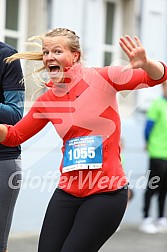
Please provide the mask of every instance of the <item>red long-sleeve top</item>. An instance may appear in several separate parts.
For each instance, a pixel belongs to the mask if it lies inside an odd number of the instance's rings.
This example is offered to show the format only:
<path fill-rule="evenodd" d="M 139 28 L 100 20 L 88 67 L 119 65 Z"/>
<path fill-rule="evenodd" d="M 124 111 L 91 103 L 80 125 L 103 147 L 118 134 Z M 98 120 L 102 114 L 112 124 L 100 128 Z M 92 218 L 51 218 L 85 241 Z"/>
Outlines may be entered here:
<path fill-rule="evenodd" d="M 150 87 L 163 82 L 167 79 L 167 73 L 165 64 L 164 66 L 164 76 L 159 80 L 151 80 L 143 69 L 129 70 L 125 72 L 121 72 L 122 67 L 112 66 L 100 68 L 86 68 L 78 64 L 68 69 L 66 73 L 65 83 L 54 85 L 46 92 L 38 98 L 30 110 L 23 119 L 13 126 L 7 124 L 8 132 L 5 140 L 1 143 L 5 145 L 15 146 L 20 144 L 33 136 L 38 132 L 49 122 L 51 122 L 59 135 L 63 140 L 63 148 L 62 146 L 63 158 L 60 167 L 61 174 L 59 181 L 59 187 L 65 191 L 78 197 L 83 197 L 91 194 L 100 192 L 113 191 L 124 186 L 128 182 L 121 164 L 119 143 L 120 141 L 120 119 L 118 111 L 116 96 L 118 91 L 127 90 L 132 90 L 145 87 Z"/>

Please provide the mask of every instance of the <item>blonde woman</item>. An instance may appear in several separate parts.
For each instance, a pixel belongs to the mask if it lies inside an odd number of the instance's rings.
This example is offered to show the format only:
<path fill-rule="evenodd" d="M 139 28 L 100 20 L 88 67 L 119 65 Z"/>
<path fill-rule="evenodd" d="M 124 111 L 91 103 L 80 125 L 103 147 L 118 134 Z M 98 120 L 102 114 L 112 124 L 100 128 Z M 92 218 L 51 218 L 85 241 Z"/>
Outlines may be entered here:
<path fill-rule="evenodd" d="M 167 79 L 167 69 L 163 63 L 149 59 L 138 37 L 133 39 L 129 36 L 121 37 L 119 42 L 121 47 L 129 59 L 129 63 L 126 67 L 118 66 L 110 66 L 95 68 L 84 67 L 80 62 L 82 56 L 80 47 L 79 38 L 73 31 L 65 28 L 57 28 L 47 32 L 44 36 L 34 38 L 42 40 L 42 49 L 38 52 L 28 52 L 17 54 L 7 59 L 9 62 L 19 58 L 43 61 L 43 67 L 49 74 L 50 80 L 46 85 L 50 88 L 36 100 L 33 106 L 24 118 L 14 126 L 0 125 L 0 141 L 5 145 L 17 145 L 22 143 L 33 136 L 50 122 L 63 140 L 62 152 L 63 158 L 60 167 L 61 174 L 58 185 L 49 203 L 44 220 L 40 236 L 38 252 L 49 252 L 93 252 L 98 251 L 107 240 L 117 229 L 123 217 L 126 208 L 128 197 L 127 180 L 121 164 L 120 153 L 120 121 L 116 99 L 117 92 L 124 90 L 131 90 L 144 87 L 150 87 L 161 83 Z"/>

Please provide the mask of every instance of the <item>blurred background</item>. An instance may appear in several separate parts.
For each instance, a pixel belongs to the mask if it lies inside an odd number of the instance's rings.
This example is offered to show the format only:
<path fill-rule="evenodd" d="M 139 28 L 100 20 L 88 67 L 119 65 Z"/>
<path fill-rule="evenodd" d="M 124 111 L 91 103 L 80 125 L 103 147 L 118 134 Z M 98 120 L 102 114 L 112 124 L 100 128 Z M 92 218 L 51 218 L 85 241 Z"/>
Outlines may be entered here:
<path fill-rule="evenodd" d="M 147 51 L 149 57 L 160 60 L 167 64 L 167 0 L 55 0 L 0 0 L 0 40 L 14 46 L 20 52 L 27 49 L 25 43 L 29 37 L 42 34 L 48 30 L 57 27 L 65 27 L 74 30 L 80 38 L 80 40 L 84 55 L 84 64 L 88 66 L 100 66 L 116 64 L 126 64 L 127 59 L 121 50 L 118 43 L 120 36 L 127 34 L 132 36 L 138 35 Z M 49 200 L 56 186 L 59 175 L 58 169 L 61 158 L 61 139 L 56 135 L 54 130 L 51 125 L 47 125 L 42 131 L 22 145 L 23 175 L 23 179 L 20 193 L 16 205 L 12 226 L 11 233 L 32 232 L 39 233 L 46 208 Z M 143 194 L 145 188 L 147 176 L 146 172 L 148 167 L 148 157 L 145 149 L 144 136 L 143 132 L 145 123 L 145 113 L 152 100 L 161 94 L 161 87 L 156 87 L 137 91 L 121 92 L 118 96 L 118 102 L 121 116 L 122 126 L 122 130 L 124 165 L 131 187 L 133 188 L 134 196 L 127 209 L 123 222 L 138 224 L 141 220 L 142 216 Z M 39 89 L 33 78 L 26 78 L 26 91 L 25 114 L 33 102 L 35 91 Z M 32 71 L 33 65 L 26 62 L 22 62 L 23 71 L 26 77 Z M 151 209 L 152 215 L 156 214 L 155 202 L 153 200 Z M 42 88 L 35 96 L 44 91 Z"/>

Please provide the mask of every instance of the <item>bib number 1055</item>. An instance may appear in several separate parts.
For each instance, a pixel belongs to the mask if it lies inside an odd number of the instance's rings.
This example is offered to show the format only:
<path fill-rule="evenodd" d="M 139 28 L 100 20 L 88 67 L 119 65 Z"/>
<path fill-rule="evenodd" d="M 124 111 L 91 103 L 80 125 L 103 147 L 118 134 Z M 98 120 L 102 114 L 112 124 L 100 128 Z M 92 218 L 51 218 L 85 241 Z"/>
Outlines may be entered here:
<path fill-rule="evenodd" d="M 80 148 L 70 149 L 69 153 L 68 151 L 69 156 L 69 160 L 73 160 L 74 158 L 74 160 L 81 159 L 92 158 L 92 160 L 95 156 L 95 147 L 82 147 Z"/>

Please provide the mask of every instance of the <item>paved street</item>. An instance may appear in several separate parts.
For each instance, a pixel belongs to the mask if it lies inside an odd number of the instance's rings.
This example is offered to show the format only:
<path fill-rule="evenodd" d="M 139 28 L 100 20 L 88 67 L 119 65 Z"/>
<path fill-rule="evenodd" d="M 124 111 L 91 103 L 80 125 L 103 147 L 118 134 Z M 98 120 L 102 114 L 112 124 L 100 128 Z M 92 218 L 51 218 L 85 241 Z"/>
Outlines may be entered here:
<path fill-rule="evenodd" d="M 146 235 L 142 233 L 139 232 L 137 226 L 131 225 L 123 225 L 125 226 L 121 226 L 121 230 L 120 231 L 115 233 L 113 237 L 109 239 L 99 252 L 145 252 L 143 251 L 152 252 L 163 252 L 167 251 L 167 234 Z M 24 235 L 13 235 L 10 237 L 9 246 L 9 252 L 36 252 L 37 250 L 37 246 L 38 236 L 34 234 L 27 234 L 26 236 Z M 87 252 L 92 252 L 90 251 L 84 251 Z"/>

